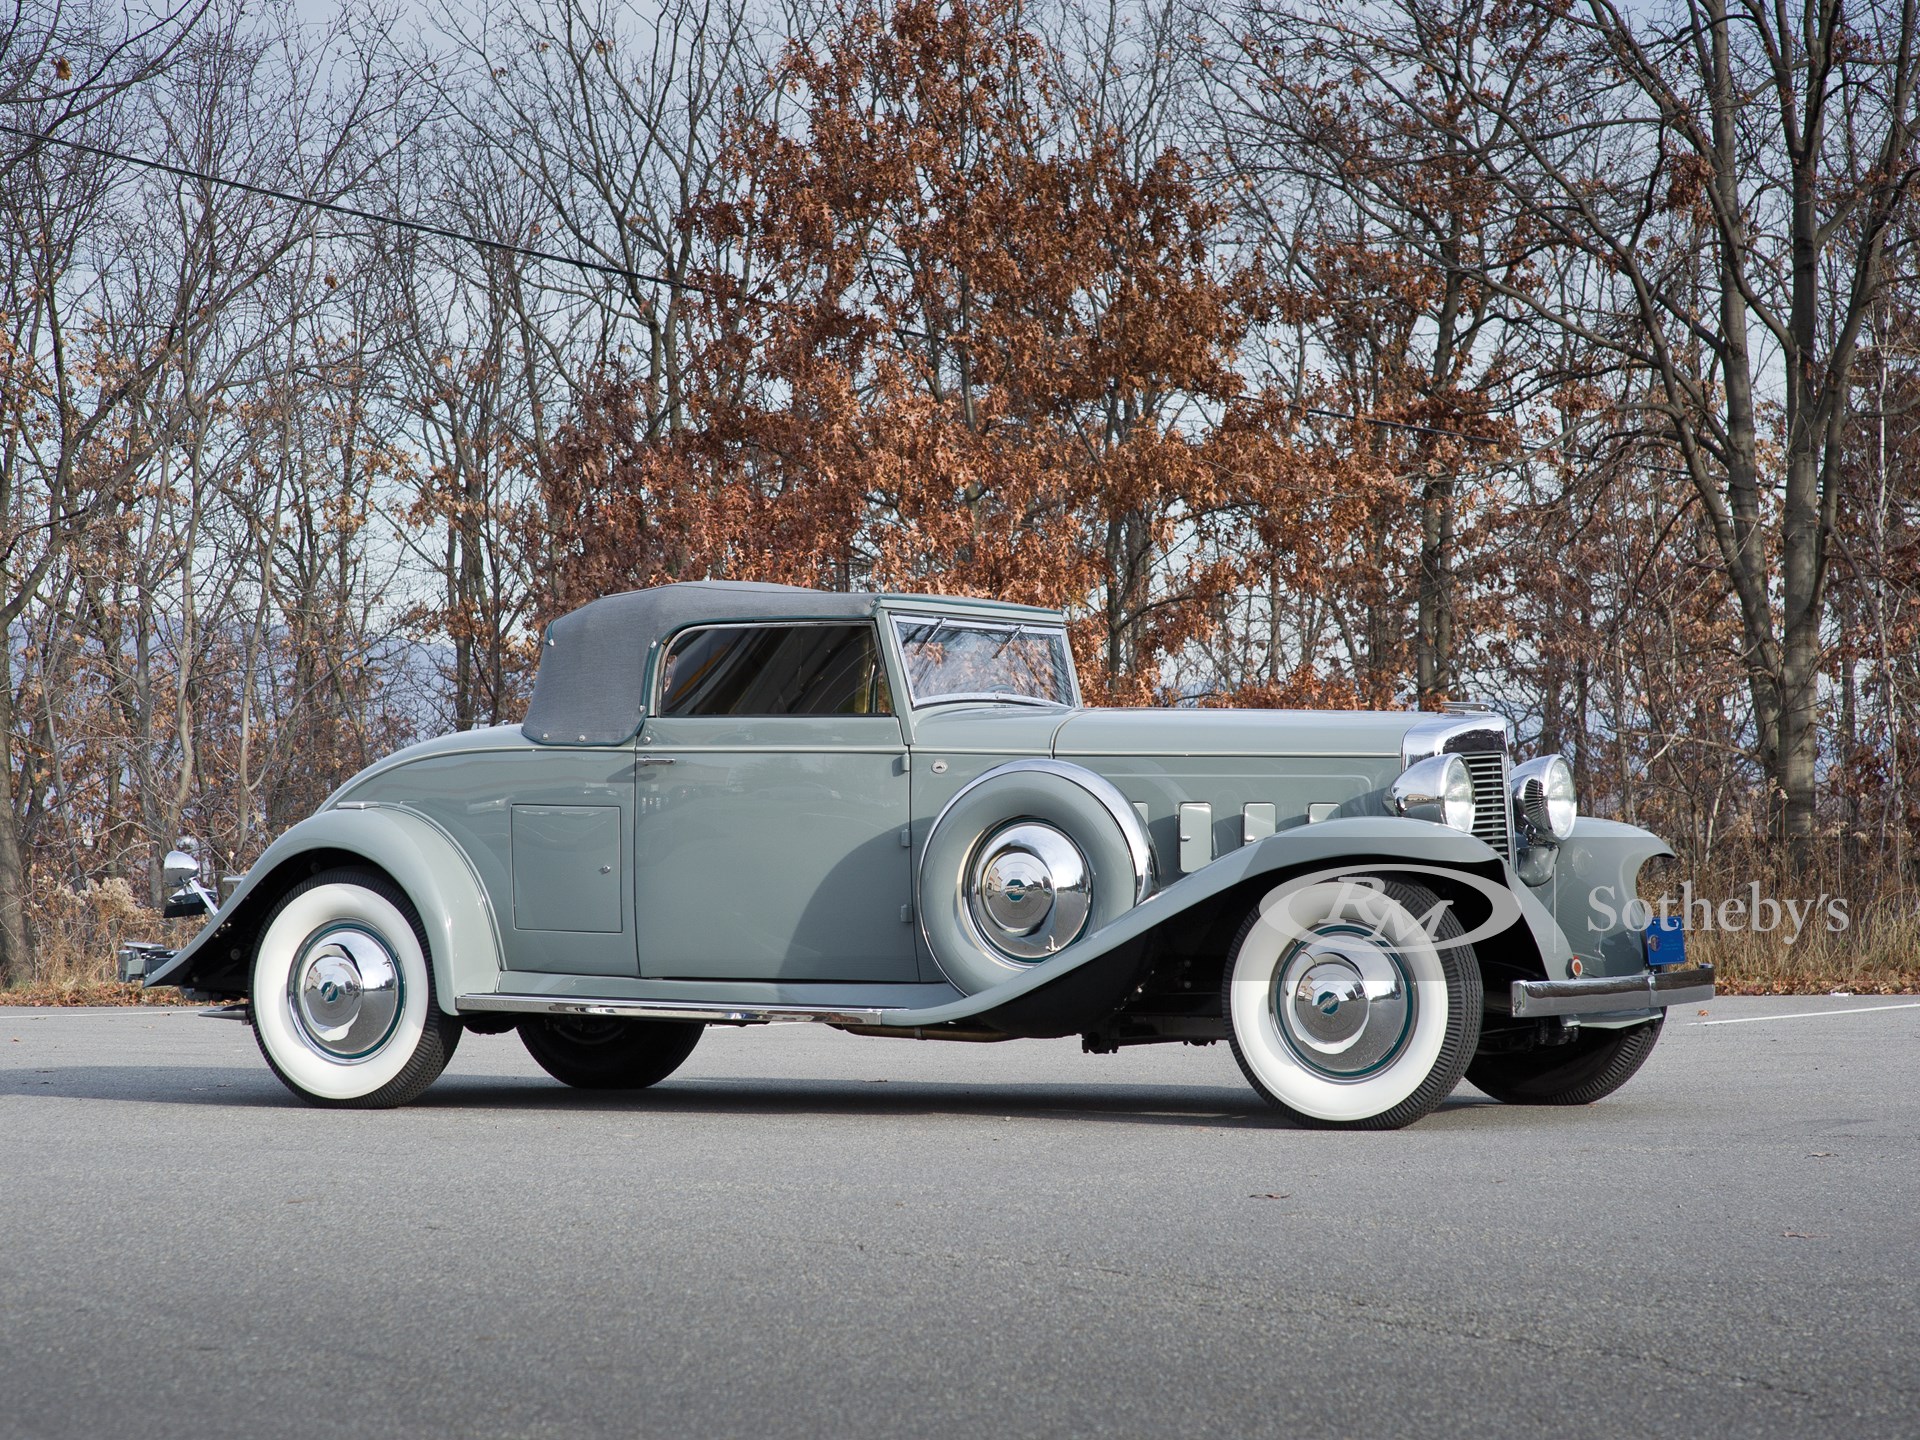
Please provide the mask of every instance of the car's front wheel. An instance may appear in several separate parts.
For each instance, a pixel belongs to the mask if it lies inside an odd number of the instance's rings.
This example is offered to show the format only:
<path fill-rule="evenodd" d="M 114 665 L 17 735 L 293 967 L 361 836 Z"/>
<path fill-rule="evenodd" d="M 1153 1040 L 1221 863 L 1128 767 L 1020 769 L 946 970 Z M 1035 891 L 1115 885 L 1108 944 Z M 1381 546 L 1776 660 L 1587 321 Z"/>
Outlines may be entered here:
<path fill-rule="evenodd" d="M 1243 923 L 1224 972 L 1222 1001 L 1234 1055 L 1252 1086 L 1296 1122 L 1315 1128 L 1397 1129 L 1429 1113 L 1455 1088 L 1476 1049 L 1483 993 L 1477 961 L 1450 909 L 1430 890 L 1415 884 L 1359 876 L 1273 893 Z"/>
<path fill-rule="evenodd" d="M 533 1059 L 552 1077 L 574 1088 L 624 1090 L 646 1088 L 666 1078 L 689 1057 L 705 1027 L 697 1022 L 613 1019 L 593 1017 L 558 1017 L 522 1020 L 516 1028 Z"/>
<path fill-rule="evenodd" d="M 1664 1015 L 1645 1024 L 1618 1030 L 1586 1028 L 1567 1044 L 1521 1052 L 1492 1054 L 1477 1058 L 1466 1070 L 1467 1080 L 1494 1099 L 1510 1104 L 1568 1106 L 1589 1104 L 1614 1092 L 1635 1074 L 1651 1054 L 1664 1024 Z"/>
<path fill-rule="evenodd" d="M 415 1098 L 441 1073 L 457 1046 L 462 1023 L 438 1010 L 424 930 L 411 900 L 390 878 L 372 869 L 342 868 L 315 875 L 290 889 L 268 920 L 255 951 L 249 1000 L 256 1039 L 271 1069 L 296 1095 L 315 1105 L 360 1108 L 396 1107 Z"/>

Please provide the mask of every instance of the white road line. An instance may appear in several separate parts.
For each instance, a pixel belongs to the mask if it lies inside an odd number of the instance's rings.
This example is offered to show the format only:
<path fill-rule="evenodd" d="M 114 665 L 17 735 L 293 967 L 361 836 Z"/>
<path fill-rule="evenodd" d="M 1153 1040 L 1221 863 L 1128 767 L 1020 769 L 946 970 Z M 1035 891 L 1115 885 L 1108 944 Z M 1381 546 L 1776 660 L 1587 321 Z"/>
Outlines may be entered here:
<path fill-rule="evenodd" d="M 1717 1020 L 1696 1021 L 1691 1023 L 1697 1026 L 1706 1026 L 1810 1018 L 1824 1018 L 1831 1015 L 1841 1015 L 1920 1008 L 1920 1001 L 1899 1004 L 1849 1008 L 1817 1012 L 1798 1012 L 1776 1015 L 1765 1015 Z"/>

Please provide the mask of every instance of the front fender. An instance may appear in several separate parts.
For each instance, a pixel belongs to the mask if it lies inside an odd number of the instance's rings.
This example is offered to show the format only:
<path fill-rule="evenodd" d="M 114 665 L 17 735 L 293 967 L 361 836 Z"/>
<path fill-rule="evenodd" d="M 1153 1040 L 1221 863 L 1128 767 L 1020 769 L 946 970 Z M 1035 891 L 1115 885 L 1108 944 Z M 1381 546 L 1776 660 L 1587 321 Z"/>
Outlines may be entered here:
<path fill-rule="evenodd" d="M 1231 896 L 1236 889 L 1259 892 L 1265 883 L 1322 868 L 1379 872 L 1408 867 L 1452 872 L 1509 890 L 1522 916 L 1503 936 L 1515 973 L 1564 978 L 1571 949 L 1552 913 L 1523 885 L 1516 883 L 1501 856 L 1478 838 L 1431 822 L 1383 816 L 1333 820 L 1288 829 L 1240 848 L 1159 891 L 1057 959 L 1038 964 L 1003 983 L 958 1001 L 907 1013 L 887 1023 L 924 1026 L 979 1018 L 1022 1033 L 1069 1033 L 1103 1017 L 1090 1012 L 1104 992 L 1093 972 L 1112 972 L 1112 1008 L 1136 982 L 1151 933 Z M 1239 902 L 1251 906 L 1258 894 L 1250 892 Z"/>
<path fill-rule="evenodd" d="M 189 945 L 147 978 L 146 984 L 183 986 L 216 994 L 245 995 L 256 935 L 286 888 L 311 874 L 342 864 L 370 864 L 387 873 L 410 897 L 426 930 L 440 1008 L 451 1015 L 458 995 L 496 990 L 503 952 L 495 916 L 479 878 L 457 845 L 436 824 L 414 811 L 390 804 L 350 802 L 322 811 L 288 830 L 269 847 L 229 898 Z"/>
<path fill-rule="evenodd" d="M 1571 836 L 1558 846 L 1550 899 L 1553 915 L 1581 958 L 1588 976 L 1636 975 L 1646 967 L 1643 928 L 1628 923 L 1628 907 L 1637 897 L 1638 874 L 1648 859 L 1675 854 L 1668 844 L 1645 829 L 1622 823 L 1583 817 L 1577 820 Z"/>

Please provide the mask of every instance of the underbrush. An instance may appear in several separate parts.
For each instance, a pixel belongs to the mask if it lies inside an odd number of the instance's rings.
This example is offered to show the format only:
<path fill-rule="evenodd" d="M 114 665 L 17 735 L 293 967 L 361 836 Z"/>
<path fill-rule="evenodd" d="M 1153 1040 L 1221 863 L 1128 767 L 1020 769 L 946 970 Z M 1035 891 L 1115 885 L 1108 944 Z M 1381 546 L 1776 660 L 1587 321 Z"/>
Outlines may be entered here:
<path fill-rule="evenodd" d="M 39 879 L 29 886 L 28 917 L 33 939 L 27 971 L 0 992 L 0 1004 L 45 1006 L 174 1005 L 186 1003 L 178 990 L 166 986 L 152 991 L 117 979 L 117 951 L 127 941 L 151 941 L 173 947 L 183 946 L 199 928 L 195 920 L 169 921 L 138 901 L 125 878 L 113 877 L 75 887 Z"/>
<path fill-rule="evenodd" d="M 1792 872 L 1756 842 L 1725 847 L 1708 863 L 1689 867 L 1680 862 L 1654 862 L 1641 871 L 1640 894 L 1656 911 L 1665 899 L 1669 912 L 1685 919 L 1688 960 L 1715 964 L 1718 989 L 1727 994 L 1920 993 L 1920 892 L 1882 856 L 1851 854 L 1835 841 L 1825 846 L 1813 865 Z"/>
<path fill-rule="evenodd" d="M 1886 903 L 1843 930 L 1804 933 L 1791 945 L 1779 934 L 1719 930 L 1687 934 L 1688 960 L 1714 963 L 1717 987 L 1722 994 L 1824 994 L 1839 990 L 1856 994 L 1903 994 L 1920 992 L 1920 912 Z"/>

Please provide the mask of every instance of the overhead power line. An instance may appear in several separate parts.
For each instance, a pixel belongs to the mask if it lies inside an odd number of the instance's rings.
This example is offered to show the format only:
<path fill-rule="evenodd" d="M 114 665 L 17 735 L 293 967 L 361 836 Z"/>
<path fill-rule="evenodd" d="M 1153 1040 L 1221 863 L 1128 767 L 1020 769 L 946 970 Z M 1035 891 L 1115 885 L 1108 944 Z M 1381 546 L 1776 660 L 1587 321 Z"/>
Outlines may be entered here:
<path fill-rule="evenodd" d="M 639 282 L 680 286 L 701 293 L 719 296 L 713 289 L 691 282 L 481 236 L 224 177 L 187 167 L 0 123 L 0 130 L 28 140 L 65 147 L 79 152 L 186 179 L 409 231 Z"/>
<path fill-rule="evenodd" d="M 0 131 L 31 141 L 48 144 L 147 170 L 376 224 L 636 282 L 675 286 L 714 298 L 778 308 L 782 302 L 716 289 L 693 282 L 491 238 L 216 175 L 195 169 L 2 123 Z M 1453 439 L 1480 445 L 1500 445 L 1501 439 L 1420 423 L 1307 406 L 1303 413 L 1319 418 L 1366 424 Z"/>

